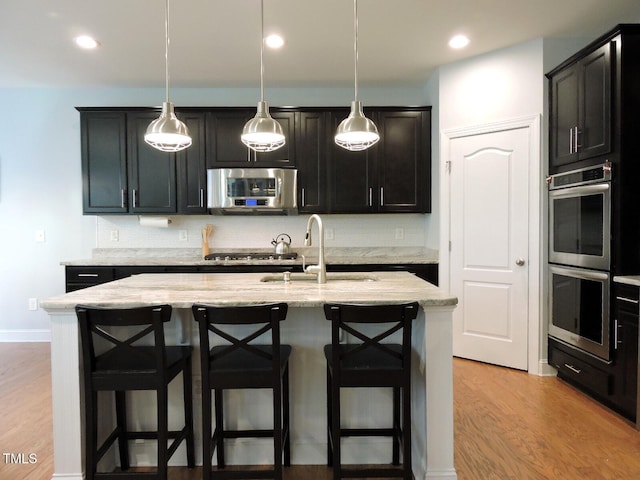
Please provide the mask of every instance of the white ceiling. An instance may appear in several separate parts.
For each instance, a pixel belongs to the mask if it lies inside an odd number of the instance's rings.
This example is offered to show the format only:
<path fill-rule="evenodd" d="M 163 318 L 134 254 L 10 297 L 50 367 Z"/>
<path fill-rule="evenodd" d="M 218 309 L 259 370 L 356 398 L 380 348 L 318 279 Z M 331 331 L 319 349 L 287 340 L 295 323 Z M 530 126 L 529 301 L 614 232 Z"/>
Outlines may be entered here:
<path fill-rule="evenodd" d="M 640 0 L 359 0 L 359 85 L 364 86 L 423 85 L 438 66 L 511 45 L 542 37 L 596 37 L 620 23 L 640 23 Z M 164 0 L 0 0 L 0 87 L 27 86 L 96 86 L 151 87 L 164 85 Z M 254 87 L 259 85 L 260 27 L 260 0 L 171 0 L 171 30 L 170 71 L 172 87 Z M 279 32 L 285 37 L 286 45 L 280 51 L 265 51 L 265 87 L 353 86 L 353 1 L 346 0 L 264 0 L 265 33 Z M 102 44 L 96 51 L 82 51 L 73 45 L 72 38 L 81 34 L 92 34 Z M 455 33 L 466 33 L 472 44 L 463 51 L 451 51 L 447 45 L 448 39 Z"/>

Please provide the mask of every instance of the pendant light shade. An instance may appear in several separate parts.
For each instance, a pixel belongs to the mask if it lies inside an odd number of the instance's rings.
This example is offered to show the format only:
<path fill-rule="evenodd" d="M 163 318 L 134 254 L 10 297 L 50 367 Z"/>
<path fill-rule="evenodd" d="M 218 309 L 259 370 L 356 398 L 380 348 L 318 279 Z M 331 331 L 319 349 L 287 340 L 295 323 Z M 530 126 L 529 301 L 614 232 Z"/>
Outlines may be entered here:
<path fill-rule="evenodd" d="M 366 149 L 378 142 L 379 138 L 378 130 L 373 121 L 364 116 L 362 104 L 358 99 L 358 25 L 357 0 L 354 0 L 354 71 L 355 99 L 351 103 L 351 110 L 349 116 L 339 124 L 334 139 L 336 144 L 341 147 L 351 151 L 361 151 Z"/>
<path fill-rule="evenodd" d="M 192 144 L 192 140 L 186 125 L 177 118 L 174 111 L 174 106 L 169 100 L 169 0 L 166 0 L 165 5 L 165 79 L 166 99 L 163 103 L 161 115 L 155 120 L 149 124 L 144 137 L 146 143 L 159 150 L 167 152 L 175 152 L 180 151 L 188 147 Z"/>
<path fill-rule="evenodd" d="M 173 104 L 169 102 L 163 102 L 162 112 L 159 118 L 150 123 L 146 131 L 144 138 L 148 144 L 159 150 L 167 152 L 175 152 L 180 151 L 190 146 L 192 142 L 188 129 L 185 124 L 176 117 Z"/>
<path fill-rule="evenodd" d="M 250 148 L 257 152 L 268 152 L 273 151 L 285 145 L 286 140 L 281 125 L 269 115 L 268 103 L 264 99 L 264 25 L 263 0 L 261 0 L 261 53 L 260 57 L 261 71 L 260 77 L 261 91 L 261 99 L 257 106 L 257 112 L 254 118 L 253 118 L 245 124 L 241 137 L 241 141 Z"/>

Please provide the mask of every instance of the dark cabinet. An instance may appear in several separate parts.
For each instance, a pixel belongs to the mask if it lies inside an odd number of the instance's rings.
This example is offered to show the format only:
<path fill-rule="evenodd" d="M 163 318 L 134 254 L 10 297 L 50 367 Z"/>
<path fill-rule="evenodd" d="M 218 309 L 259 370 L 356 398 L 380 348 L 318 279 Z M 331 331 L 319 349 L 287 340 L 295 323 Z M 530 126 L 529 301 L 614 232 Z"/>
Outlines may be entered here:
<path fill-rule="evenodd" d="M 83 193 L 83 212 L 87 214 L 120 213 L 127 213 L 128 209 L 127 200 L 127 189 L 126 113 L 122 112 L 106 111 L 108 112 L 82 112 L 81 117 L 81 150 Z"/>
<path fill-rule="evenodd" d="M 272 152 L 256 153 L 244 145 L 241 140 L 241 135 L 244 126 L 256 113 L 256 108 L 221 108 L 207 113 L 207 168 L 262 167 L 295 167 L 295 146 L 294 111 L 279 111 L 275 109 L 270 109 L 270 115 L 282 125 L 286 140 L 285 145 Z"/>
<path fill-rule="evenodd" d="M 296 141 L 298 180 L 298 210 L 302 213 L 323 213 L 328 210 L 327 181 L 325 159 L 328 145 L 327 138 L 327 113 L 319 110 L 312 111 L 300 111 L 296 119 Z"/>
<path fill-rule="evenodd" d="M 551 87 L 550 94 L 550 167 L 553 173 L 555 168 L 608 154 L 612 149 L 612 96 L 614 49 L 614 42 L 608 42 L 571 64 L 557 69 L 549 74 Z"/>
<path fill-rule="evenodd" d="M 113 214 L 206 213 L 206 203 L 205 130 L 204 113 L 197 111 L 176 111 L 179 118 L 187 124 L 193 139 L 192 146 L 176 154 L 158 151 L 144 142 L 144 135 L 148 126 L 160 113 L 154 109 L 123 109 L 80 109 L 81 127 L 83 194 L 83 214 Z"/>
<path fill-rule="evenodd" d="M 621 413 L 632 420 L 636 420 L 638 373 L 638 326 L 640 312 L 639 307 L 640 292 L 638 287 L 622 284 L 614 284 L 615 297 L 613 304 L 614 319 L 613 327 L 614 366 L 613 370 L 614 376 L 612 401 Z"/>
<path fill-rule="evenodd" d="M 178 213 L 189 214 L 207 214 L 206 197 L 207 189 L 205 143 L 205 116 L 204 112 L 179 111 L 180 119 L 188 126 L 192 139 L 192 145 L 188 148 L 176 153 L 178 209 Z"/>
<path fill-rule="evenodd" d="M 129 182 L 129 212 L 137 214 L 162 213 L 177 213 L 176 154 L 159 151 L 147 144 L 144 140 L 144 135 L 149 124 L 159 115 L 155 112 L 128 112 L 127 117 L 128 168 Z"/>
<path fill-rule="evenodd" d="M 336 213 L 400 213 L 404 212 L 423 213 L 430 212 L 431 194 L 431 170 L 430 107 L 416 108 L 379 107 L 364 111 L 377 125 L 381 138 L 377 144 L 364 151 L 352 152 L 337 146 L 333 140 L 333 135 L 338 125 L 349 113 L 347 109 L 337 109 L 327 112 L 328 130 L 325 137 L 327 186 L 327 201 L 322 204 L 323 212 Z"/>

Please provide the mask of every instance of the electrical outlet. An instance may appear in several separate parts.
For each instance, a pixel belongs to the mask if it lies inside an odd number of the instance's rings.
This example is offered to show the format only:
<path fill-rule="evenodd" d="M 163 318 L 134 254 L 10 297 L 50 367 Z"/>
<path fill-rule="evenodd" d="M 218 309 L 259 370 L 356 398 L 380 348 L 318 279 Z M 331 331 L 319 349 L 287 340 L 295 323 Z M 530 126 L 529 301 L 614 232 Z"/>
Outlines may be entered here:
<path fill-rule="evenodd" d="M 28 310 L 33 311 L 39 310 L 38 309 L 38 303 L 37 298 L 29 298 L 28 301 Z"/>
<path fill-rule="evenodd" d="M 395 239 L 398 240 L 403 240 L 404 238 L 404 228 L 399 227 L 395 229 Z"/>
<path fill-rule="evenodd" d="M 325 231 L 325 239 L 328 240 L 333 240 L 334 238 L 334 229 L 332 228 L 326 228 Z"/>
<path fill-rule="evenodd" d="M 45 241 L 45 231 L 43 230 L 36 230 L 35 235 L 35 241 L 38 243 L 44 243 Z"/>
<path fill-rule="evenodd" d="M 186 230 L 179 230 L 179 241 L 187 241 L 188 239 L 188 231 Z"/>
<path fill-rule="evenodd" d="M 116 229 L 110 231 L 110 241 L 114 242 L 118 242 L 119 240 L 119 231 Z"/>

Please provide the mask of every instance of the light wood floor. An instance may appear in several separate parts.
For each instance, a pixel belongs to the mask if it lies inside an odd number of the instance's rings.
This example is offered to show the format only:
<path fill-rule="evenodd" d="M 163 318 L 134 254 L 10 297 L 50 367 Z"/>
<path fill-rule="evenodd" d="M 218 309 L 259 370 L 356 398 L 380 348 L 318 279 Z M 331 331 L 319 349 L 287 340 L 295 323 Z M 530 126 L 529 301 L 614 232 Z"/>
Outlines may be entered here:
<path fill-rule="evenodd" d="M 454 359 L 455 432 L 455 463 L 459 480 L 526 480 L 549 479 L 574 480 L 615 480 L 640 479 L 640 433 L 623 420 L 553 377 L 537 377 L 521 372 L 463 360 Z M 0 480 L 50 480 L 53 471 L 49 344 L 0 344 L 0 454 Z M 286 480 L 330 480 L 330 469 L 324 466 L 293 466 L 286 470 Z M 201 477 L 200 469 L 175 468 L 171 471 L 170 480 L 195 480 Z M 5 453 L 24 454 L 28 463 L 28 453 L 36 453 L 36 464 L 12 464 L 5 462 Z"/>

